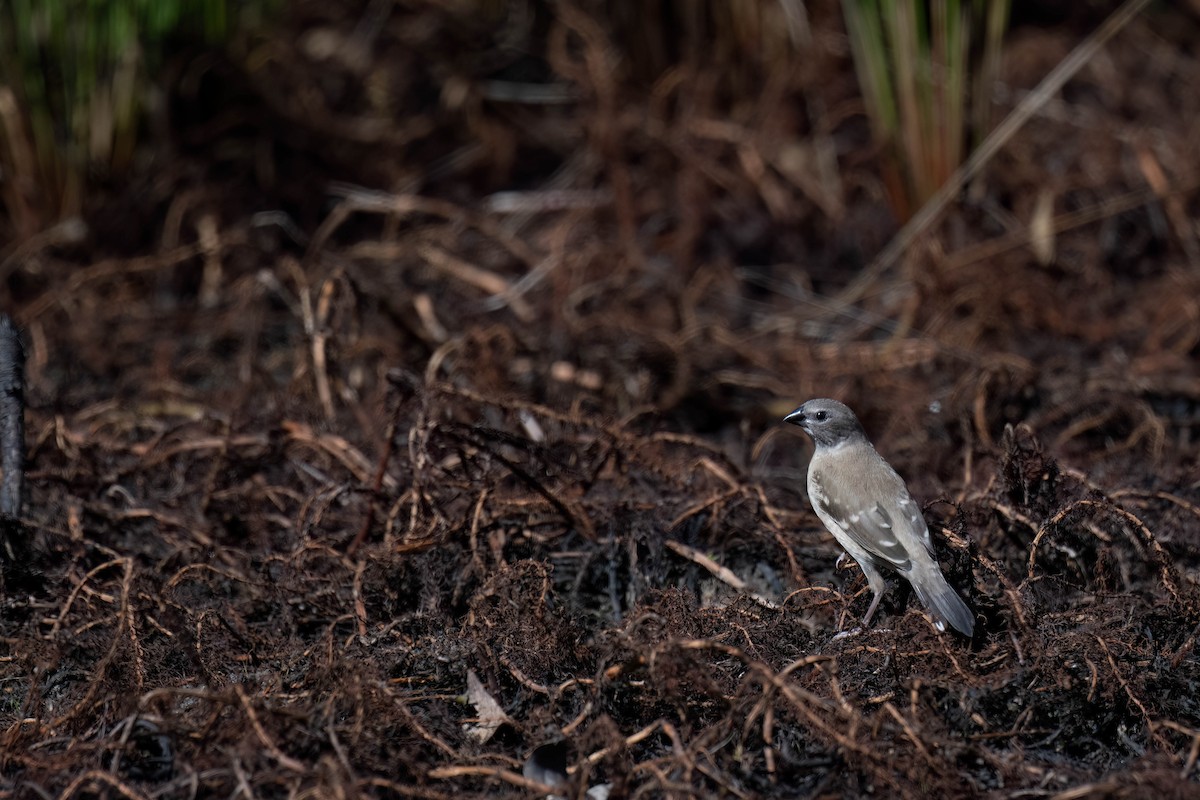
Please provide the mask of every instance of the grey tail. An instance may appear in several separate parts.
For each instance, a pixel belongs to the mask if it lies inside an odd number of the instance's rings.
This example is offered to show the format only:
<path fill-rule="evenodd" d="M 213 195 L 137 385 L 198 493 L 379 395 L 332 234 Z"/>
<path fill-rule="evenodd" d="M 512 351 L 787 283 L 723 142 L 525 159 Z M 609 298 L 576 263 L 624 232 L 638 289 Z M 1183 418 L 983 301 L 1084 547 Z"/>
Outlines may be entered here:
<path fill-rule="evenodd" d="M 923 580 L 914 575 L 912 585 L 922 603 L 939 622 L 947 623 L 960 633 L 969 638 L 973 637 L 974 623 L 974 614 L 958 594 L 945 580 L 936 566 L 934 571 Z"/>

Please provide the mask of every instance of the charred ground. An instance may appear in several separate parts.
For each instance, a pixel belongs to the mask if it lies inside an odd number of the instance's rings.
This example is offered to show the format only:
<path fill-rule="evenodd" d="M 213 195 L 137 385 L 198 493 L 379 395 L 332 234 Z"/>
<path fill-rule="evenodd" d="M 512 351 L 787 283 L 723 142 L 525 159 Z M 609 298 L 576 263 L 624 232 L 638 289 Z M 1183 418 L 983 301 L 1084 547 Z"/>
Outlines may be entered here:
<path fill-rule="evenodd" d="M 400 5 L 370 28 L 336 4 L 296 4 L 255 72 L 210 65 L 173 87 L 171 136 L 133 187 L 93 202 L 87 242 L 5 248 L 5 305 L 27 333 L 30 467 L 24 528 L 7 531 L 0 660 L 0 793 L 7 797 L 537 797 L 520 768 L 535 746 L 565 741 L 573 794 L 604 780 L 621 796 L 1194 797 L 1200 748 L 1200 464 L 1200 252 L 1194 167 L 1200 155 L 1200 62 L 1183 32 L 1197 33 L 1197 17 L 1160 8 L 1131 25 L 1013 140 L 897 267 L 865 271 L 896 230 L 880 187 L 835 4 L 814 2 L 804 52 L 717 75 L 673 50 L 621 58 L 621 20 L 566 3 L 521 19 Z M 944 571 L 980 616 L 974 641 L 941 635 L 894 584 L 871 631 L 833 640 L 865 611 L 869 593 L 856 569 L 834 570 L 837 549 L 802 494 L 809 444 L 777 419 L 814 394 L 843 397 L 925 506 Z M 1083 36 L 1091 20 L 1040 21 L 1010 33 L 1005 78 L 1012 104 Z M 1038 194 L 1046 190 L 1061 216 L 1053 264 L 1038 264 L 1025 244 Z M 557 102 L 496 98 L 497 91 L 553 83 Z"/>

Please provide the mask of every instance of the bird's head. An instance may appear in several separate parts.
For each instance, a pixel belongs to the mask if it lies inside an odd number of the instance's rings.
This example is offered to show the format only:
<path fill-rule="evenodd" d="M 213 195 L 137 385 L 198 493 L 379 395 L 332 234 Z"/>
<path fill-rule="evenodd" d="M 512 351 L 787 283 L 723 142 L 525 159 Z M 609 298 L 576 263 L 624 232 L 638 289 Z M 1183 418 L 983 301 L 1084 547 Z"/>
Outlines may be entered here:
<path fill-rule="evenodd" d="M 807 401 L 793 412 L 784 417 L 784 421 L 799 426 L 810 435 L 818 446 L 836 446 L 857 437 L 865 436 L 861 425 L 852 410 L 842 403 L 832 399 L 820 398 Z"/>

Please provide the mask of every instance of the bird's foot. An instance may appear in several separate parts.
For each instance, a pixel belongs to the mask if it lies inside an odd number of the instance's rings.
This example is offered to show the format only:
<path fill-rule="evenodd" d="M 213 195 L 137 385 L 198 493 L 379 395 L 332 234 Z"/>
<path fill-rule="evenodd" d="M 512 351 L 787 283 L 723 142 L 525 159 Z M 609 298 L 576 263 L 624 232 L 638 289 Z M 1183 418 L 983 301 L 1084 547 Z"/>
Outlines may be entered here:
<path fill-rule="evenodd" d="M 850 630 L 839 632 L 832 637 L 831 642 L 849 638 L 869 632 L 877 634 L 890 633 L 893 629 L 881 627 L 868 627 L 860 625 Z"/>

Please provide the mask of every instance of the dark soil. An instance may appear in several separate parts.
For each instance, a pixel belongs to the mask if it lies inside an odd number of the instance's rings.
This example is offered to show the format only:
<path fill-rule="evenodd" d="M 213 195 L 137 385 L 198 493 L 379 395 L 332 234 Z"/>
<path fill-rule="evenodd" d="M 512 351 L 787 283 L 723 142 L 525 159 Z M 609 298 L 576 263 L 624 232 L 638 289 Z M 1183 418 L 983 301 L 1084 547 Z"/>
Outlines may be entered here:
<path fill-rule="evenodd" d="M 835 2 L 808 3 L 808 42 L 765 60 L 755 39 L 716 68 L 689 40 L 647 32 L 596 2 L 504 13 L 505 4 L 298 3 L 269 38 L 246 45 L 245 67 L 190 53 L 169 73 L 165 130 L 131 180 L 91 199 L 85 243 L 13 242 L 1 250 L 4 306 L 23 330 L 28 354 L 28 495 L 21 524 L 7 526 L 0 634 L 0 798 L 449 798 L 546 795 L 521 769 L 544 744 L 570 765 L 566 797 L 608 781 L 614 797 L 1197 797 L 1200 748 L 1200 198 L 1200 27 L 1196 13 L 1160 3 L 1124 30 L 1028 123 L 895 266 L 865 269 L 898 230 L 886 200 Z M 871 592 L 812 513 L 803 486 L 811 444 L 779 418 L 813 395 L 845 399 L 924 506 L 943 570 L 979 616 L 973 641 L 937 631 L 900 581 L 865 632 L 834 639 L 864 614 Z M 1100 22 L 1099 18 L 1019 18 L 1007 41 L 1003 115 Z M 1059 217 L 1051 262 L 1040 263 L 1027 243 L 1041 194 Z M 633 28 L 648 38 L 626 59 Z"/>

